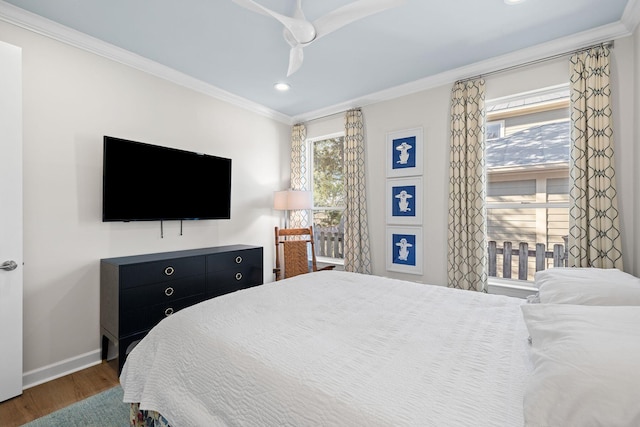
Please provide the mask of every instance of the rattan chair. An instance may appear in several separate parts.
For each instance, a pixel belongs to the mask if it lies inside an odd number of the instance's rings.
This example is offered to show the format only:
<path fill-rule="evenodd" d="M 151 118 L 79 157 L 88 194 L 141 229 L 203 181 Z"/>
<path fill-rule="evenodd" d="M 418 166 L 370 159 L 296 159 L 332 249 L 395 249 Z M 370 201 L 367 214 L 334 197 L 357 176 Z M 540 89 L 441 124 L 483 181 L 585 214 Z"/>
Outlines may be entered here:
<path fill-rule="evenodd" d="M 292 277 L 302 274 L 325 270 L 331 270 L 336 266 L 329 266 L 318 269 L 316 261 L 312 226 L 305 228 L 297 228 L 281 229 L 275 226 L 275 238 L 276 260 L 275 268 L 273 270 L 276 280 Z M 282 251 L 282 262 L 281 264 L 281 253 Z"/>

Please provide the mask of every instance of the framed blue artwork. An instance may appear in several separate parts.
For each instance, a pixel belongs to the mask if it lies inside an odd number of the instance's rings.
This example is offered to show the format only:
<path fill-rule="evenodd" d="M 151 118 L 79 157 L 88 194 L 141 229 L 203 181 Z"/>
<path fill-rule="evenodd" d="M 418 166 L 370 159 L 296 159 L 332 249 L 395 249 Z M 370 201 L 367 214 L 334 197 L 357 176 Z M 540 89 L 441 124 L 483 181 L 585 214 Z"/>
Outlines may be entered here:
<path fill-rule="evenodd" d="M 388 133 L 386 139 L 387 173 L 387 177 L 416 176 L 422 175 L 423 171 L 423 155 L 424 151 L 423 132 L 423 128 L 416 128 L 406 130 Z"/>
<path fill-rule="evenodd" d="M 423 194 L 422 177 L 413 177 L 411 178 L 406 178 L 388 179 L 386 185 L 386 224 L 399 224 L 418 225 L 422 224 Z"/>
<path fill-rule="evenodd" d="M 387 256 L 386 269 L 389 271 L 393 271 L 421 275 L 423 274 L 423 256 L 422 227 L 411 227 L 387 226 L 386 247 L 386 258 Z"/>

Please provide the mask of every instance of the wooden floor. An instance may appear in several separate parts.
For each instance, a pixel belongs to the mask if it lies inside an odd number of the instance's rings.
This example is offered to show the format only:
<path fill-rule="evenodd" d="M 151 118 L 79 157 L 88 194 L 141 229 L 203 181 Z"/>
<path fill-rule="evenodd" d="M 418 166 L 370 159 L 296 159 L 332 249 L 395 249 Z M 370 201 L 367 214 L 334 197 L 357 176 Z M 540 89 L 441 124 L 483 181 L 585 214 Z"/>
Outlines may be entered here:
<path fill-rule="evenodd" d="M 117 359 L 106 362 L 46 383 L 24 390 L 22 395 L 0 403 L 0 427 L 16 427 L 108 389 L 119 384 L 117 372 Z"/>

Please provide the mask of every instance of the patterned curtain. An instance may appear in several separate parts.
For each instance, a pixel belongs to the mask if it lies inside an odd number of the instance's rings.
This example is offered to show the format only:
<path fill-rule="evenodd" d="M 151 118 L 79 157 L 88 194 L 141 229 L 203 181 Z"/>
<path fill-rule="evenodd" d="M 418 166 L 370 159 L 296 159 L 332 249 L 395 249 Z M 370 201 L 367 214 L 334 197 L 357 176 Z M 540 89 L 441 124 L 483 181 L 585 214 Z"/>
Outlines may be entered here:
<path fill-rule="evenodd" d="M 345 190 L 345 201 L 346 207 L 344 212 L 345 224 L 344 249 L 344 265 L 345 271 L 370 274 L 371 270 L 370 251 L 366 204 L 365 165 L 364 147 L 365 145 L 363 115 L 360 109 L 346 111 L 345 120 L 345 139 L 344 162 Z"/>
<path fill-rule="evenodd" d="M 603 45 L 573 55 L 570 60 L 571 110 L 572 132 L 571 136 L 570 175 L 571 184 L 570 193 L 569 256 L 568 265 L 577 267 L 622 268 L 621 235 L 619 225 L 619 216 L 615 178 L 612 122 L 609 49 Z"/>
<path fill-rule="evenodd" d="M 291 189 L 296 190 L 308 190 L 307 158 L 306 127 L 304 124 L 297 124 L 292 127 L 291 144 Z M 289 227 L 294 228 L 310 226 L 309 217 L 309 212 L 303 210 L 289 211 Z"/>
<path fill-rule="evenodd" d="M 485 88 L 484 79 L 456 82 L 452 88 L 449 190 L 448 241 L 448 287 L 486 292 L 487 272 L 486 209 L 485 204 L 486 189 L 484 124 L 485 120 Z"/>

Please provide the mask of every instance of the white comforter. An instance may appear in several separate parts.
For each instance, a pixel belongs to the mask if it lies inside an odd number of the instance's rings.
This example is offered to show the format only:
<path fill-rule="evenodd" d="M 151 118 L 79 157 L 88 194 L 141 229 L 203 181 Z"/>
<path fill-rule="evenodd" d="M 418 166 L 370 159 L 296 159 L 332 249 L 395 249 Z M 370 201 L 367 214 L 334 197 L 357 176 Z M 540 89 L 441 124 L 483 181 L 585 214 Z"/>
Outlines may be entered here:
<path fill-rule="evenodd" d="M 318 272 L 229 294 L 185 309 L 159 323 L 129 355 L 120 378 L 126 402 L 140 402 L 140 408 L 158 411 L 175 427 L 233 425 L 256 426 L 310 426 L 325 425 L 356 426 L 497 426 L 514 427 L 523 425 L 523 394 L 527 378 L 532 368 L 528 356 L 528 336 L 519 307 L 521 300 L 371 276 L 340 272 Z"/>

